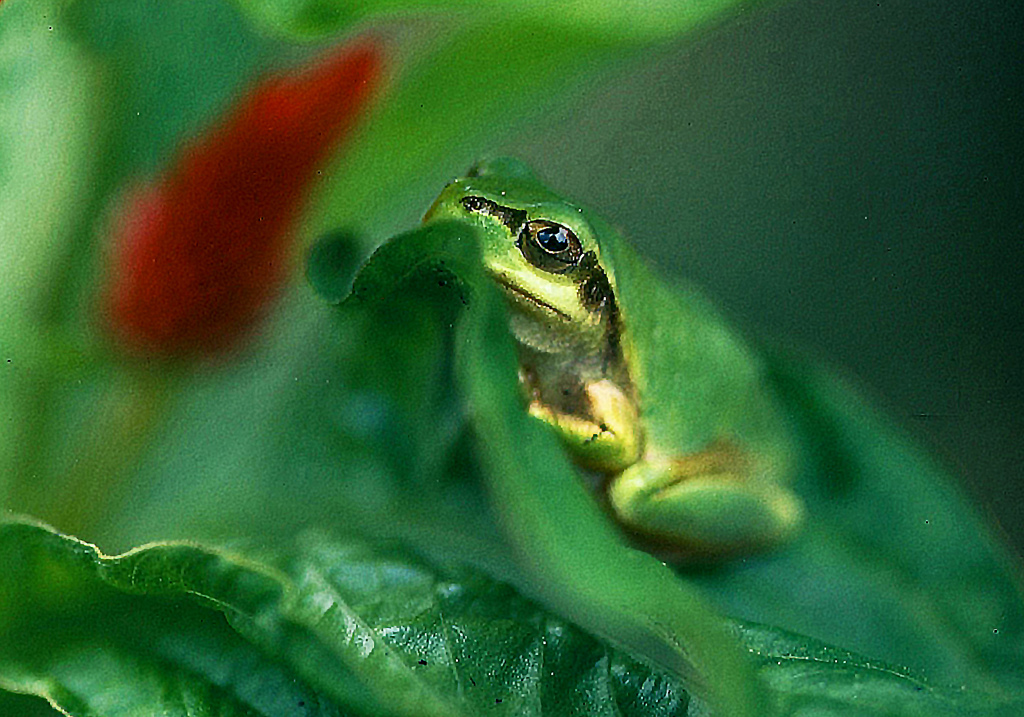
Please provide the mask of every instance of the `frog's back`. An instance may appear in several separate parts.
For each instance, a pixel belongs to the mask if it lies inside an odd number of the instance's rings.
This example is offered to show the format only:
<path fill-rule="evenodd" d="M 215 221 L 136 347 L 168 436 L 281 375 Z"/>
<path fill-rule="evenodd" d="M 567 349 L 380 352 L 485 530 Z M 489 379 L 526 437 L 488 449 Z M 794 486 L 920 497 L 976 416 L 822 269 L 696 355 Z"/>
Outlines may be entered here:
<path fill-rule="evenodd" d="M 792 449 L 787 425 L 759 355 L 700 292 L 685 282 L 670 281 L 654 275 L 628 245 L 615 239 L 602 243 L 602 251 L 613 268 L 623 327 L 623 348 L 632 367 L 649 449 L 667 453 L 699 451 L 716 442 L 733 443 L 770 458 L 773 463 L 791 463 Z M 613 231 L 598 219 L 601 234 Z"/>

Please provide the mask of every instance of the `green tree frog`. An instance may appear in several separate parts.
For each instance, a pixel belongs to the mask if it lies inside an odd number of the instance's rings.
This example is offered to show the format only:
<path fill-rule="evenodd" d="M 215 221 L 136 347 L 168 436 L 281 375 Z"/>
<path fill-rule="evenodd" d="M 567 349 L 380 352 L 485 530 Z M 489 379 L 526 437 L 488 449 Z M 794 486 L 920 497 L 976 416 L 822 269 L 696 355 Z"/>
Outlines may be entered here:
<path fill-rule="evenodd" d="M 801 523 L 802 503 L 789 487 L 795 468 L 795 448 L 785 415 L 776 401 L 756 353 L 703 297 L 687 287 L 670 285 L 649 271 L 608 223 L 549 190 L 520 161 L 504 158 L 482 162 L 446 187 L 424 217 L 426 223 L 453 219 L 473 224 L 479 231 L 485 269 L 508 301 L 511 332 L 517 345 L 521 383 L 530 414 L 553 428 L 576 464 L 600 480 L 604 500 L 614 519 L 644 543 L 685 557 L 712 558 L 765 549 L 793 535 Z"/>

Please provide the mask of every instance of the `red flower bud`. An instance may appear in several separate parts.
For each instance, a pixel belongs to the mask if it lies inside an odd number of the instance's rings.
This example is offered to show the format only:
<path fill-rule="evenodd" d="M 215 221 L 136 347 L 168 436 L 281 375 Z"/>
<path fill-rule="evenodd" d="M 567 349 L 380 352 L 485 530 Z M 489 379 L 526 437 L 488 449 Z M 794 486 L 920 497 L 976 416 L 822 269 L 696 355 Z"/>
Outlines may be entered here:
<path fill-rule="evenodd" d="M 338 49 L 298 73 L 269 77 L 244 96 L 215 127 L 185 145 L 176 161 L 159 179 L 129 194 L 115 225 L 111 277 L 105 300 L 108 325 L 122 345 L 138 352 L 162 355 L 212 354 L 237 344 L 253 328 L 280 287 L 288 268 L 290 231 L 301 210 L 305 194 L 318 169 L 349 130 L 377 82 L 381 59 L 377 46 L 365 43 Z"/>

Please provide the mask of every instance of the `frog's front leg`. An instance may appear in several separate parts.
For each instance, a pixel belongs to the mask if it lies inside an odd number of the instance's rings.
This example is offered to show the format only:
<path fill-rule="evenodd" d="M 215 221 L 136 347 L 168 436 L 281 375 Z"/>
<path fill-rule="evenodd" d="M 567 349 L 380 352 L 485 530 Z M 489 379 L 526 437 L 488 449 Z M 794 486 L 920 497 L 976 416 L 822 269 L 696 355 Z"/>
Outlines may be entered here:
<path fill-rule="evenodd" d="M 688 555 L 711 557 L 759 550 L 783 541 L 795 531 L 802 519 L 802 502 L 772 474 L 787 469 L 767 461 L 755 461 L 731 444 L 715 442 L 702 451 L 681 457 L 661 459 L 649 454 L 613 478 L 608 490 L 610 503 L 619 521 L 644 536 L 662 541 Z"/>
<path fill-rule="evenodd" d="M 634 463 L 640 456 L 643 441 L 635 404 L 615 382 L 605 379 L 586 384 L 584 392 L 589 409 L 584 416 L 560 411 L 534 396 L 530 400 L 529 413 L 554 427 L 577 463 L 586 468 L 604 473 L 615 473 Z M 524 383 L 529 387 L 530 382 L 524 379 Z"/>

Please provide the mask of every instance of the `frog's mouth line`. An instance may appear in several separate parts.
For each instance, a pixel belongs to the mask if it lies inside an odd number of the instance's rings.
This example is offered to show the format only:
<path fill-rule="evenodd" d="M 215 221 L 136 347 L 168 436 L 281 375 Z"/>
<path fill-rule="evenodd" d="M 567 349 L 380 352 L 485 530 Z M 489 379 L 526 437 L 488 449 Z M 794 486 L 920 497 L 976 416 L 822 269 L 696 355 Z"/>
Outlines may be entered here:
<path fill-rule="evenodd" d="M 566 321 L 571 321 L 571 317 L 565 312 L 539 298 L 508 281 L 505 277 L 498 274 L 492 274 L 493 279 L 508 292 L 517 296 L 553 313 Z"/>

